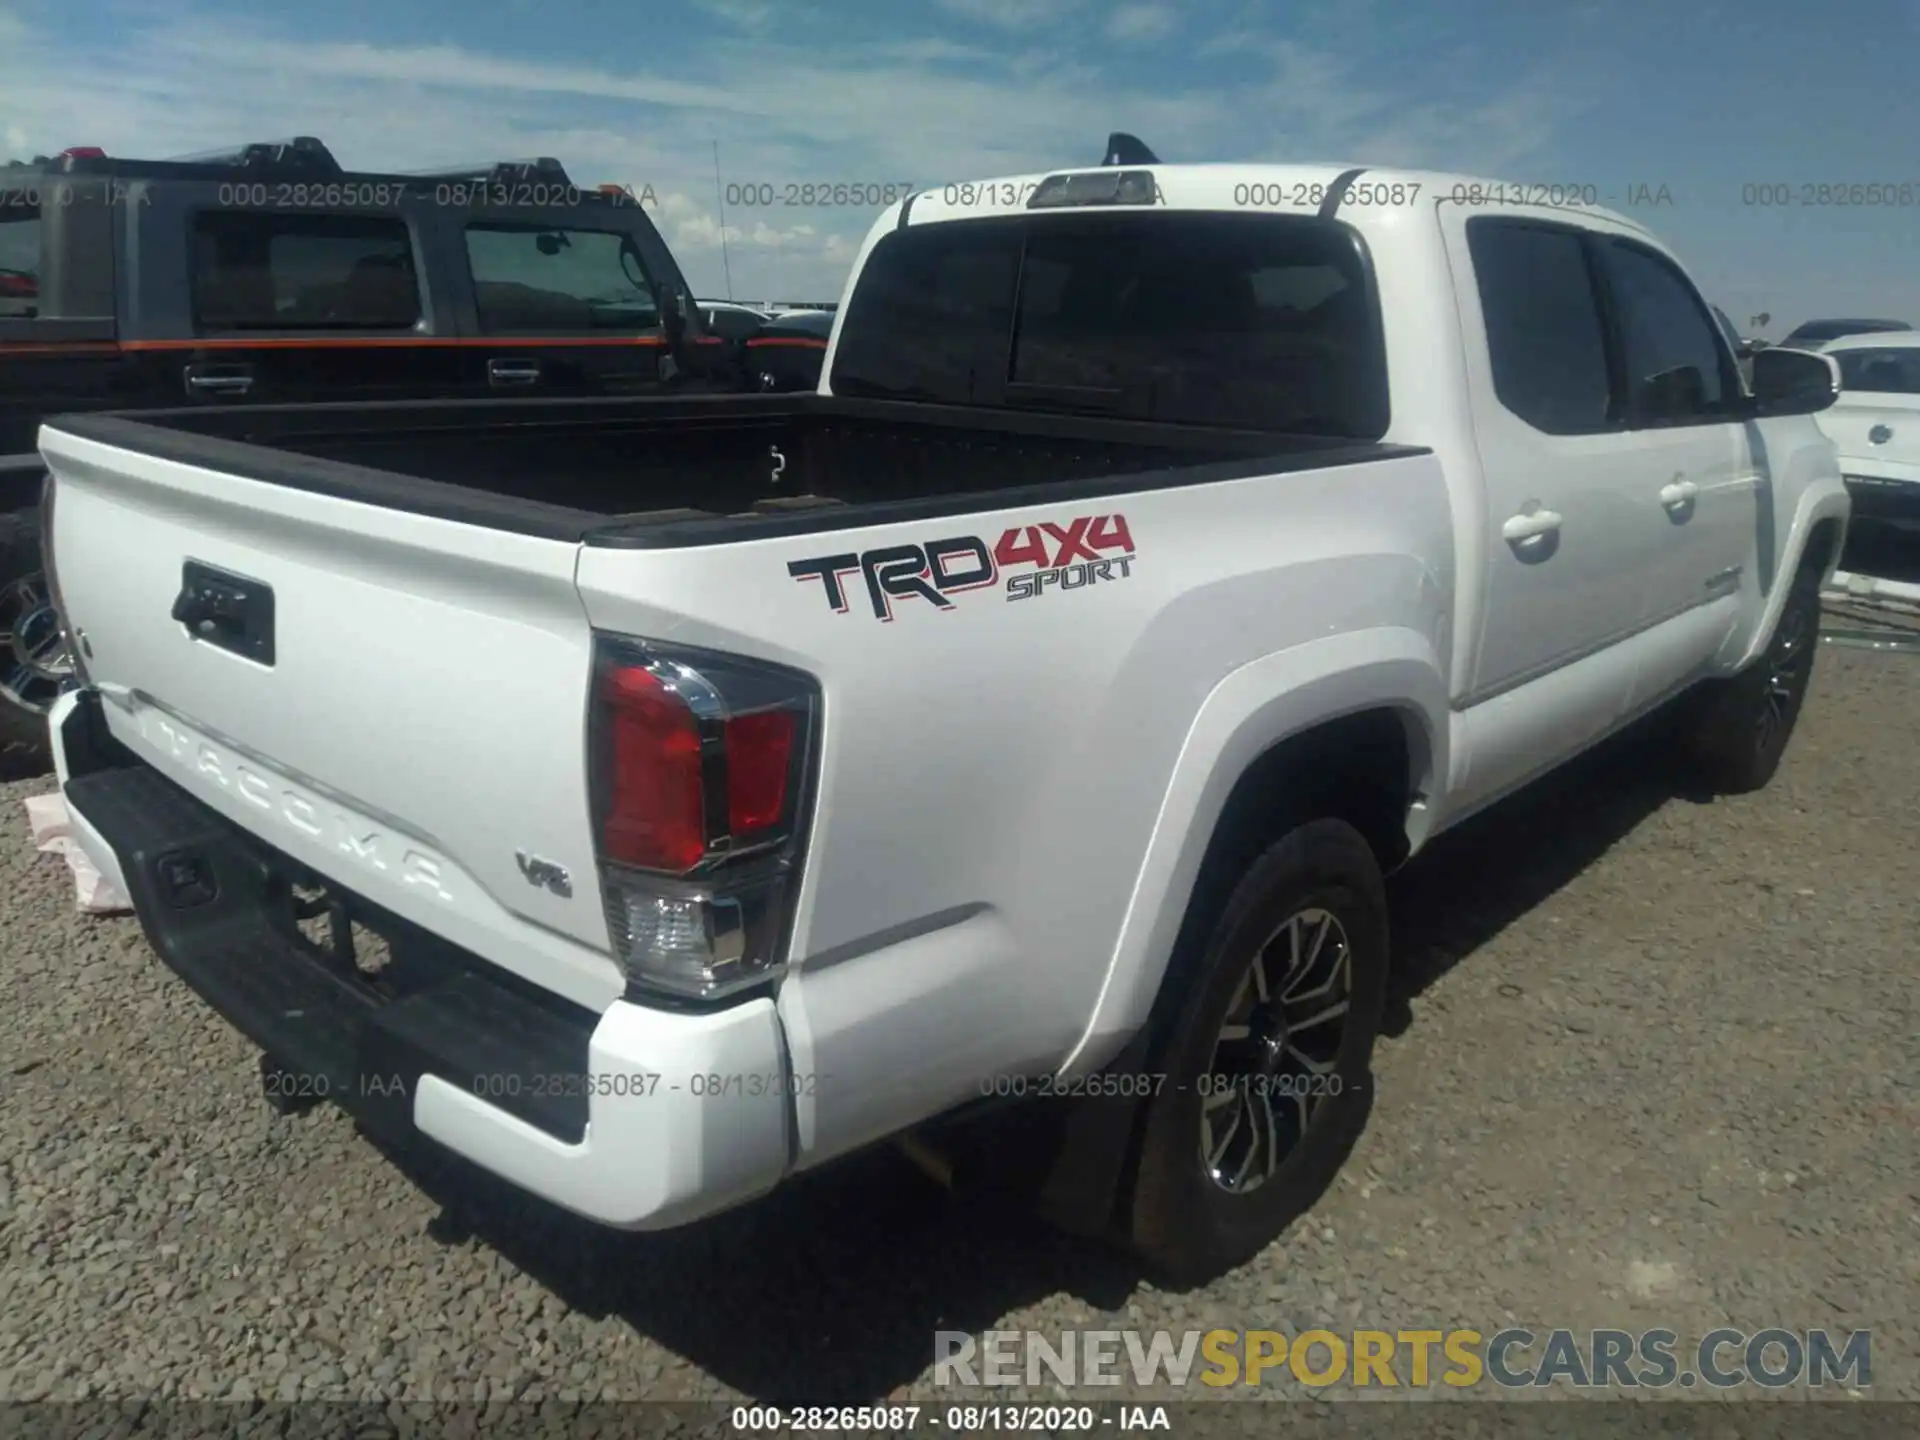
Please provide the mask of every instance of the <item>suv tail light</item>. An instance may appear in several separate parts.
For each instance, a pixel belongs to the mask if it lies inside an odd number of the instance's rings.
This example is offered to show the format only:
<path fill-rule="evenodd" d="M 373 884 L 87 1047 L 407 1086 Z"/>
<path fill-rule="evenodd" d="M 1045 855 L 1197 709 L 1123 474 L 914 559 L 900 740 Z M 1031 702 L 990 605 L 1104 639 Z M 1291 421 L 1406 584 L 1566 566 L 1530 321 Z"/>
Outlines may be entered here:
<path fill-rule="evenodd" d="M 775 978 L 783 969 L 792 897 L 801 856 L 820 708 L 818 683 L 802 672 L 716 653 L 600 635 L 596 645 L 589 733 L 590 775 L 601 886 L 616 957 L 632 989 L 704 1001 L 725 997 Z"/>

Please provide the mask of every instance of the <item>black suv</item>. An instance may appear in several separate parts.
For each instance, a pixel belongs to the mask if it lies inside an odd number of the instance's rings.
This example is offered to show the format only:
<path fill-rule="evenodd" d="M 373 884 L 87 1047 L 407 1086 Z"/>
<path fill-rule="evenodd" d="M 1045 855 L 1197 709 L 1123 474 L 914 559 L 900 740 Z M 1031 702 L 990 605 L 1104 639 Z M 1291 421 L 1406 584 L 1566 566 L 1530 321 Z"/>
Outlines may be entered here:
<path fill-rule="evenodd" d="M 619 187 L 581 187 L 551 158 L 427 174 L 346 172 L 319 140 L 308 137 L 169 161 L 126 160 L 87 148 L 0 168 L 0 741 L 41 742 L 44 712 L 64 680 L 66 659 L 40 567 L 38 507 L 43 471 L 35 449 L 38 424 L 49 414 L 98 409 L 477 396 L 643 394 L 671 387 L 758 389 L 741 341 L 707 334 L 674 257 L 631 193 Z"/>

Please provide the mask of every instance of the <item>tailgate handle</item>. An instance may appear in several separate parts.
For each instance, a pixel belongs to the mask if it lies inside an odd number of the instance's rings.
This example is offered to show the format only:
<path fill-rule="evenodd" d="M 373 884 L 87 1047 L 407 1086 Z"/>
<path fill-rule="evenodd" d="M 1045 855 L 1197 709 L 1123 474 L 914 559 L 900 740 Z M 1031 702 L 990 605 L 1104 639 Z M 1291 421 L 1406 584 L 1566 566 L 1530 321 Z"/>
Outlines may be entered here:
<path fill-rule="evenodd" d="M 273 592 L 269 586 L 189 560 L 183 564 L 182 585 L 171 609 L 171 618 L 186 628 L 192 638 L 272 667 L 275 659 Z"/>
<path fill-rule="evenodd" d="M 541 376 L 540 363 L 536 360 L 496 359 L 488 360 L 487 372 L 490 383 L 496 386 L 527 386 L 539 383 Z"/>
<path fill-rule="evenodd" d="M 250 391 L 254 382 L 251 366 L 228 364 L 224 365 L 188 365 L 184 372 L 186 386 L 190 392 L 227 395 L 244 395 Z"/>

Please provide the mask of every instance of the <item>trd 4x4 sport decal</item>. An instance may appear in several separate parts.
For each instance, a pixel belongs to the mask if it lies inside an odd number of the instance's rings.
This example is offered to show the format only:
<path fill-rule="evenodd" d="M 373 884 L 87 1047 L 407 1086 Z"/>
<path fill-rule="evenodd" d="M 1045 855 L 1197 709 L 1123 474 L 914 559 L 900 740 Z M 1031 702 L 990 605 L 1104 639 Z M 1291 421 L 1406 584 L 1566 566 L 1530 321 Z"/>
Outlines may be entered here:
<path fill-rule="evenodd" d="M 962 536 L 789 562 L 789 574 L 798 581 L 819 580 L 830 608 L 842 614 L 849 610 L 848 586 L 852 575 L 861 576 L 875 617 L 887 623 L 894 619 L 893 602 L 920 598 L 942 611 L 953 610 L 955 594 L 986 589 L 1001 583 L 1008 602 L 1040 597 L 1052 589 L 1069 590 L 1129 577 L 1135 549 L 1124 515 L 1081 516 L 1062 525 L 1048 522 L 1006 529 L 991 548 L 979 536 Z"/>

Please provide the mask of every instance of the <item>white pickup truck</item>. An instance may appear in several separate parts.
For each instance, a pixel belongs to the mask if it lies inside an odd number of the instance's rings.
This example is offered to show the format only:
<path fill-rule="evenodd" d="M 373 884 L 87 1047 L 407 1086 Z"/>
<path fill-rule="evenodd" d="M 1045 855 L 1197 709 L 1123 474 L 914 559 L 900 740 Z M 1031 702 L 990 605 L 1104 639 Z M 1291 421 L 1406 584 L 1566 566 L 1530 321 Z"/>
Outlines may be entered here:
<path fill-rule="evenodd" d="M 1686 690 L 1685 737 L 1706 781 L 1734 791 L 1769 780 L 1809 682 L 1820 583 L 1843 543 L 1849 497 L 1814 415 L 1836 397 L 1833 361 L 1783 349 L 1758 355 L 1750 391 L 1696 286 L 1639 224 L 1429 172 L 1151 164 L 1018 177 L 922 193 L 883 216 L 862 250 L 815 395 L 325 405 L 58 418 L 43 428 L 51 579 L 82 676 L 50 718 L 60 777 L 87 853 L 131 895 L 159 956 L 261 1048 L 270 1090 L 342 1103 L 371 1127 L 430 1141 L 607 1226 L 667 1228 L 739 1203 L 860 1146 L 922 1138 L 985 1104 L 1058 1118 L 1042 1208 L 1122 1241 L 1169 1272 L 1204 1275 L 1259 1250 L 1326 1187 L 1361 1120 L 1390 961 L 1383 877 L 1441 832 Z M 353 921 L 391 942 L 384 969 L 353 941 Z"/>

